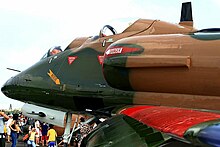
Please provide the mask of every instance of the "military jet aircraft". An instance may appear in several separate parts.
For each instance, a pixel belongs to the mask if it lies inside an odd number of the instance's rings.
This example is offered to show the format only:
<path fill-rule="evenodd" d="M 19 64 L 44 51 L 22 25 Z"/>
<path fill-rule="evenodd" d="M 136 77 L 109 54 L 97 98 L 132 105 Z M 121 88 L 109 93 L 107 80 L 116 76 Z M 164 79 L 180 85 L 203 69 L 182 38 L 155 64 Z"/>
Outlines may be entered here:
<path fill-rule="evenodd" d="M 43 107 L 53 110 L 53 114 L 60 111 L 67 112 L 67 122 L 65 133 L 67 136 L 70 130 L 69 114 L 89 110 L 92 115 L 106 115 L 113 116 L 100 125 L 83 140 L 82 145 L 93 146 L 166 146 L 171 144 L 176 141 L 181 142 L 185 145 L 212 146 L 220 145 L 220 135 L 218 131 L 220 127 L 219 114 L 220 99 L 218 90 L 219 86 L 218 74 L 219 72 L 219 53 L 218 49 L 220 36 L 219 29 L 207 29 L 199 31 L 193 28 L 191 3 L 183 3 L 181 19 L 180 24 L 173 24 L 157 20 L 150 20 L 140 19 L 132 24 L 121 33 L 117 33 L 113 27 L 108 25 L 104 26 L 101 30 L 98 36 L 77 38 L 63 51 L 53 55 L 48 52 L 39 62 L 7 81 L 1 90 L 8 97 L 36 105 L 34 113 L 42 117 L 52 120 L 57 119 L 43 111 Z M 104 32 L 107 28 L 112 34 L 107 36 Z M 67 143 L 68 137 L 63 138 Z"/>

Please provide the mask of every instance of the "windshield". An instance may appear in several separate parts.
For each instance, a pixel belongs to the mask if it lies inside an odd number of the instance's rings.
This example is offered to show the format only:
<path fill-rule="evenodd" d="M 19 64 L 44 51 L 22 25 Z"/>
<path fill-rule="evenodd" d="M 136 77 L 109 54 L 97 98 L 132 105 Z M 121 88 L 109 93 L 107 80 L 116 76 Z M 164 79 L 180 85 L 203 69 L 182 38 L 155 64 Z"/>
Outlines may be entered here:
<path fill-rule="evenodd" d="M 62 52 L 61 46 L 53 46 L 55 47 L 51 47 L 47 52 L 48 53 L 45 53 L 43 57 L 40 59 L 43 59 L 51 56 L 59 53 Z"/>

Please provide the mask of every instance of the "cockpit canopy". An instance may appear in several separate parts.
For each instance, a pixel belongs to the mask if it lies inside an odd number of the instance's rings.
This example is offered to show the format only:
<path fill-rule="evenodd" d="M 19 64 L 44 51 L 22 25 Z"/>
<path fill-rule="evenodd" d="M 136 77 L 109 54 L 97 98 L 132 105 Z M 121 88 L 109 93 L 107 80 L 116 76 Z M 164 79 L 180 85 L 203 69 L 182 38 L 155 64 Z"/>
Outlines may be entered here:
<path fill-rule="evenodd" d="M 40 59 L 43 59 L 51 56 L 59 53 L 62 52 L 61 46 L 54 46 L 52 47 L 48 50 L 46 54 L 44 54 L 44 56 Z"/>
<path fill-rule="evenodd" d="M 94 36 L 84 37 L 79 37 L 74 39 L 64 50 L 72 49 L 73 48 L 77 48 L 81 46 L 87 39 L 90 39 L 90 41 L 94 41 L 98 39 L 99 38 L 111 36 L 118 34 L 118 31 L 117 33 L 116 29 L 109 25 L 104 25 L 99 32 L 100 33 Z M 135 21 L 132 19 L 126 19 L 126 21 L 122 20 L 124 21 L 117 21 L 117 25 L 115 26 L 118 26 L 117 30 L 119 30 L 120 34 L 124 29 L 125 28 L 130 28 L 128 27 L 132 24 L 131 22 Z M 62 51 L 60 47 L 61 46 L 53 46 L 55 47 L 50 48 L 46 54 L 40 59 L 42 59 L 52 56 L 54 51 L 52 50 L 57 48 L 60 53 Z M 57 52 L 55 52 L 54 54 L 59 53 Z M 113 23 L 114 25 L 114 22 Z"/>
<path fill-rule="evenodd" d="M 99 37 L 103 37 L 117 34 L 116 30 L 111 26 L 109 25 L 105 25 L 100 31 Z"/>

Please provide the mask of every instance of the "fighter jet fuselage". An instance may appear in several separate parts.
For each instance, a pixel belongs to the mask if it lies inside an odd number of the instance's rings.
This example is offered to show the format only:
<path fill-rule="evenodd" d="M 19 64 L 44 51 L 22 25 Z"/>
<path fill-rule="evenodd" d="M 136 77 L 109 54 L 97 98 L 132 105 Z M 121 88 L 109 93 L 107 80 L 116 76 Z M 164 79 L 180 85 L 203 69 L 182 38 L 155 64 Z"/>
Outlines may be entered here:
<path fill-rule="evenodd" d="M 211 109 L 218 110 L 218 101 L 220 94 L 218 90 L 220 86 L 220 82 L 218 77 L 220 60 L 219 55 L 220 34 L 216 33 L 194 33 L 196 34 L 186 35 L 177 34 L 169 35 L 138 36 L 122 39 L 109 46 L 104 55 L 104 62 L 102 70 L 102 59 L 103 52 L 92 47 L 83 46 L 79 48 L 66 50 L 54 56 L 43 59 L 25 71 L 24 71 L 8 81 L 6 83 L 2 90 L 7 96 L 23 101 L 44 105 L 74 110 L 83 110 L 87 108 L 96 109 L 114 105 L 144 104 L 163 105 L 171 105 L 185 107 Z M 210 102 L 213 105 L 205 105 Z M 175 104 L 172 103 L 175 99 Z"/>
<path fill-rule="evenodd" d="M 80 47 L 82 48 L 69 49 L 62 52 L 56 55 L 46 58 L 42 59 L 37 63 L 31 67 L 12 78 L 8 80 L 2 88 L 3 93 L 7 96 L 11 98 L 19 100 L 25 102 L 33 103 L 38 105 L 50 107 L 54 108 L 74 110 L 83 110 L 86 108 L 94 109 L 106 107 L 105 103 L 117 103 L 115 95 L 119 96 L 124 97 L 124 103 L 132 104 L 129 102 L 131 99 L 131 92 L 124 92 L 120 90 L 116 90 L 108 85 L 102 73 L 102 65 L 101 65 L 104 49 L 102 52 L 91 47 Z M 99 46 L 102 46 L 101 42 Z M 129 101 L 126 100 L 130 99 Z"/>
<path fill-rule="evenodd" d="M 48 52 L 39 62 L 16 76 L 8 80 L 2 88 L 2 92 L 8 97 L 22 101 L 53 108 L 69 110 L 100 109 L 108 106 L 125 105 L 140 105 L 145 104 L 175 106 L 194 108 L 200 108 L 218 110 L 220 92 L 218 90 L 220 86 L 220 82 L 218 77 L 219 67 L 219 43 L 220 36 L 217 29 L 209 29 L 202 32 L 198 32 L 193 28 L 192 15 L 181 17 L 181 22 L 178 24 L 173 24 L 157 20 L 148 20 L 140 19 L 132 24 L 121 33 L 117 33 L 114 28 L 108 25 L 104 26 L 101 30 L 98 36 L 77 38 L 63 51 L 53 55 Z M 104 31 L 107 27 L 113 35 L 105 35 Z M 210 102 L 212 105 L 205 105 Z M 188 15 L 189 13 L 182 13 Z"/>
<path fill-rule="evenodd" d="M 63 125 L 64 117 L 66 120 L 66 126 L 64 136 L 64 142 L 67 147 L 71 124 L 71 113 L 75 113 L 75 111 L 86 111 L 96 117 L 106 116 L 112 117 L 101 124 L 82 141 L 82 146 L 111 146 L 153 146 L 168 145 L 176 140 L 198 146 L 216 146 L 220 145 L 219 136 L 220 85 L 219 74 L 220 76 L 220 29 L 216 28 L 206 29 L 199 31 L 193 28 L 191 9 L 191 3 L 183 3 L 182 14 L 187 15 L 182 17 L 180 24 L 172 24 L 157 20 L 148 20 L 140 19 L 132 24 L 121 33 L 117 33 L 114 28 L 108 25 L 104 26 L 101 30 L 98 36 L 77 38 L 71 42 L 69 46 L 63 51 L 59 48 L 50 48 L 40 61 L 31 67 L 8 80 L 3 86 L 1 90 L 7 96 L 14 99 L 29 103 L 24 106 L 26 114 L 35 115 L 42 120 Z M 109 29 L 112 35 L 106 35 L 104 29 Z M 61 115 L 63 119 L 60 122 L 57 118 Z"/>

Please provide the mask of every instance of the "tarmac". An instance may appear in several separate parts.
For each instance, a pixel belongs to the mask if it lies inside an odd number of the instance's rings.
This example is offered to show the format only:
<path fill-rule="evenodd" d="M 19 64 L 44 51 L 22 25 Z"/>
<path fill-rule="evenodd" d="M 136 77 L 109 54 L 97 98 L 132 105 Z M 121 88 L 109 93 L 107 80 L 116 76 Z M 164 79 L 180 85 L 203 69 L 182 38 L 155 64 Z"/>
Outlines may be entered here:
<path fill-rule="evenodd" d="M 16 147 L 27 147 L 27 144 L 22 141 L 18 141 Z M 6 146 L 4 147 L 11 147 L 11 143 L 6 143 Z M 38 147 L 42 147 L 44 146 L 40 146 Z"/>
<path fill-rule="evenodd" d="M 192 145 L 190 145 L 182 142 L 174 141 L 172 142 L 171 142 L 165 145 L 161 146 L 162 147 L 195 147 Z M 22 141 L 23 140 L 18 140 L 16 147 L 27 147 L 27 144 Z M 4 147 L 11 147 L 11 143 L 6 143 L 6 146 Z M 44 146 L 40 146 L 38 147 L 42 147 Z"/>
<path fill-rule="evenodd" d="M 22 139 L 23 136 L 20 136 L 17 141 L 16 147 L 27 147 L 27 145 Z M 6 146 L 4 147 L 11 147 L 12 143 L 11 142 L 9 143 L 6 142 Z M 44 146 L 40 146 L 38 147 L 42 147 Z"/>
<path fill-rule="evenodd" d="M 161 146 L 162 147 L 196 147 L 194 146 L 189 144 L 183 143 L 185 142 L 176 141 L 172 141 L 166 144 Z M 22 136 L 20 136 L 17 141 L 17 143 L 16 147 L 27 147 L 27 145 L 24 141 L 23 143 Z M 6 141 L 6 146 L 4 147 L 11 147 L 11 144 L 13 143 L 7 143 Z M 38 147 L 42 147 L 44 146 L 40 146 Z"/>
<path fill-rule="evenodd" d="M 27 147 L 27 144 L 23 142 L 18 141 L 16 147 Z M 11 147 L 11 143 L 6 143 L 6 146 L 4 147 Z"/>

